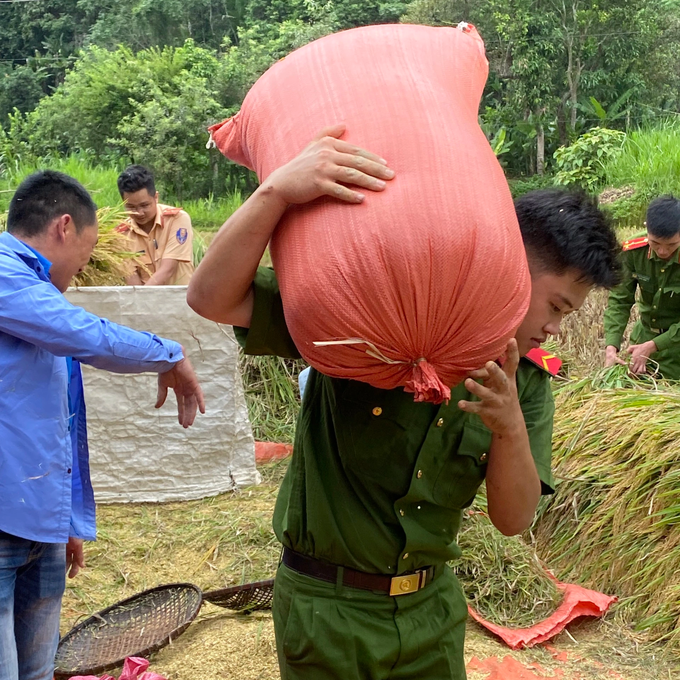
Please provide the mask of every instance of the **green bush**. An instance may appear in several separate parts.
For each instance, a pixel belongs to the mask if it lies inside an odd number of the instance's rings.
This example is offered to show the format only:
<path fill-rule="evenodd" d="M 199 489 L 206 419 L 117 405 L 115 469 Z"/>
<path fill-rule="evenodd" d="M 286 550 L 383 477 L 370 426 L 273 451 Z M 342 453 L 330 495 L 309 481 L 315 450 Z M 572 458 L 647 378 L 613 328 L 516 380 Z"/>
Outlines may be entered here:
<path fill-rule="evenodd" d="M 238 45 L 231 45 L 227 39 L 221 52 L 198 47 L 189 39 L 180 47 L 149 48 L 136 52 L 124 45 L 112 52 L 95 46 L 85 50 L 53 94 L 42 99 L 34 110 L 26 114 L 16 111 L 0 129 L 0 173 L 9 171 L 21 164 L 38 165 L 69 154 L 83 154 L 104 165 L 135 163 L 147 165 L 154 173 L 161 192 L 179 202 L 194 198 L 227 195 L 236 190 L 251 191 L 255 185 L 249 171 L 225 160 L 217 149 L 206 150 L 207 127 L 235 113 L 249 88 L 272 63 L 292 50 L 337 28 L 336 18 L 324 18 L 321 13 L 318 21 L 307 23 L 297 19 L 273 25 L 255 24 L 238 30 Z"/>
<path fill-rule="evenodd" d="M 517 198 L 531 191 L 554 187 L 555 183 L 554 177 L 550 175 L 533 175 L 531 176 L 509 179 L 508 182 L 513 198 Z"/>
<path fill-rule="evenodd" d="M 622 132 L 605 128 L 595 128 L 580 136 L 572 145 L 560 147 L 554 154 L 557 170 L 554 179 L 555 185 L 570 186 L 577 186 L 589 192 L 595 192 L 603 183 L 605 176 L 605 165 L 620 153 L 627 134 Z"/>

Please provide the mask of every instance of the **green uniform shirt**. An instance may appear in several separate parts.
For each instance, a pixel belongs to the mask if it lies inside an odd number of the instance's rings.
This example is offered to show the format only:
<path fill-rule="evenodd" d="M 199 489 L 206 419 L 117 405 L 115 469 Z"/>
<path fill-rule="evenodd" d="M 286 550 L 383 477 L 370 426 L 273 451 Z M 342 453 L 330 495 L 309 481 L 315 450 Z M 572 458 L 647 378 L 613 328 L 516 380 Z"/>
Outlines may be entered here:
<path fill-rule="evenodd" d="M 636 289 L 640 289 L 638 304 L 640 319 L 631 333 L 631 343 L 638 344 L 653 339 L 659 351 L 652 354 L 650 358 L 659 363 L 659 370 L 665 378 L 676 380 L 680 378 L 680 249 L 667 262 L 658 258 L 646 243 L 640 246 L 643 237 L 627 240 L 622 253 L 623 277 L 622 283 L 610 292 L 607 309 L 604 316 L 605 344 L 620 348 L 623 337 L 636 296 Z"/>
<path fill-rule="evenodd" d="M 399 574 L 460 557 L 460 551 L 455 542 L 463 509 L 471 503 L 484 478 L 492 434 L 476 415 L 464 413 L 456 406 L 459 399 L 472 399 L 462 384 L 453 389 L 449 404 L 414 403 L 413 396 L 400 389 L 382 390 L 358 381 L 331 378 L 311 370 L 297 426 L 293 457 L 278 496 L 274 517 L 274 532 L 285 547 L 321 560 L 370 573 Z M 300 357 L 285 324 L 278 284 L 272 269 L 259 268 L 254 284 L 255 300 L 250 329 L 234 329 L 246 353 Z M 519 395 L 533 454 L 545 494 L 553 491 L 553 482 L 550 469 L 553 407 L 549 375 L 527 360 L 522 360 L 517 376 Z"/>

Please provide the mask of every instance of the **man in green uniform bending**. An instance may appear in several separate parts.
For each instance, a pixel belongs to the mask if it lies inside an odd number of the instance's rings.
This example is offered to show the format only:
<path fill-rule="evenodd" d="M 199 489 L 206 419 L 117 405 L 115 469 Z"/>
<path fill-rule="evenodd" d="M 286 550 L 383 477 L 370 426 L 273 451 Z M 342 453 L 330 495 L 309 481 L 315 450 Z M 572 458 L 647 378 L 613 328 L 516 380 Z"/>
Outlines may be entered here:
<path fill-rule="evenodd" d="M 622 255 L 623 269 L 623 282 L 610 292 L 604 319 L 606 351 L 605 366 L 611 366 L 617 363 L 625 363 L 618 355 L 638 286 L 640 290 L 638 305 L 640 316 L 631 333 L 629 347 L 631 372 L 638 374 L 657 369 L 663 378 L 680 381 L 680 200 L 669 195 L 655 199 L 649 206 L 646 218 L 647 233 L 624 242 Z"/>
<path fill-rule="evenodd" d="M 331 378 L 311 370 L 297 426 L 294 454 L 276 503 L 273 528 L 285 548 L 276 581 L 273 613 L 281 673 L 283 680 L 462 680 L 465 676 L 463 649 L 467 605 L 457 579 L 445 563 L 461 555 L 455 541 L 463 509 L 470 504 L 485 477 L 490 519 L 504 534 L 518 534 L 530 525 L 541 493 L 553 491 L 550 465 L 553 404 L 548 374 L 520 357 L 557 332 L 564 315 L 578 308 L 593 285 L 610 286 L 617 282 L 617 247 L 614 234 L 595 205 L 583 197 L 552 191 L 530 195 L 518 205 L 533 282 L 530 309 L 501 366 L 491 361 L 454 389 L 449 404 L 416 403 L 403 389 L 381 390 L 360 382 Z M 273 230 L 289 204 L 310 202 L 323 194 L 358 204 L 364 199 L 359 190 L 382 191 L 394 174 L 382 159 L 339 140 L 343 126 L 327 130 L 295 159 L 272 174 L 221 229 L 194 276 L 188 290 L 188 302 L 200 315 L 233 326 L 247 353 L 299 357 L 286 326 L 274 271 L 257 267 Z"/>

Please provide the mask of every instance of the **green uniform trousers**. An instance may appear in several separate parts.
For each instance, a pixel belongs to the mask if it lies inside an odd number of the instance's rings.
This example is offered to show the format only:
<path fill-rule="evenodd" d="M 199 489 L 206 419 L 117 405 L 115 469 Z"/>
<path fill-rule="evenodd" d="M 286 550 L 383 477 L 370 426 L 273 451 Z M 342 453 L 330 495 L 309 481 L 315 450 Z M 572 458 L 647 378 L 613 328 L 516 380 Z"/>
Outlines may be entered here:
<path fill-rule="evenodd" d="M 274 589 L 273 614 L 278 656 L 282 680 L 465 680 L 464 642 L 467 607 L 464 595 L 457 578 L 448 567 L 443 568 L 433 582 L 417 593 L 392 597 L 388 595 L 331 584 L 296 572 L 282 564 L 278 570 Z"/>
<path fill-rule="evenodd" d="M 680 353 L 674 344 L 672 347 L 655 352 L 650 356 L 650 360 L 647 364 L 647 372 L 654 373 L 658 366 L 658 371 L 665 380 L 680 380 Z M 634 326 L 631 332 L 630 339 L 630 344 L 640 344 L 654 339 L 658 334 L 645 327 L 639 320 Z"/>

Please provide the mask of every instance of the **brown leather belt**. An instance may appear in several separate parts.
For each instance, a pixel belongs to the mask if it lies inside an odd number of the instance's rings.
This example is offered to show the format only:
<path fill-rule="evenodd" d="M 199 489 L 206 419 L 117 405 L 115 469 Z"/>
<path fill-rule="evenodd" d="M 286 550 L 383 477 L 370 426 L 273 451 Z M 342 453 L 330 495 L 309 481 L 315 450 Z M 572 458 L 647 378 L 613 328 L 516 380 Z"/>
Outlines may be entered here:
<path fill-rule="evenodd" d="M 330 583 L 338 583 L 338 569 L 342 569 L 342 582 L 344 586 L 366 590 L 383 592 L 392 596 L 402 595 L 416 592 L 432 582 L 436 574 L 436 569 L 432 566 L 397 576 L 392 576 L 367 573 L 327 563 L 293 551 L 284 547 L 282 559 L 283 564 L 297 572 Z"/>

